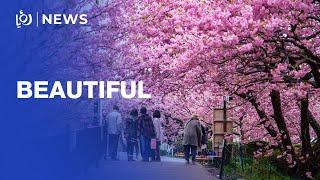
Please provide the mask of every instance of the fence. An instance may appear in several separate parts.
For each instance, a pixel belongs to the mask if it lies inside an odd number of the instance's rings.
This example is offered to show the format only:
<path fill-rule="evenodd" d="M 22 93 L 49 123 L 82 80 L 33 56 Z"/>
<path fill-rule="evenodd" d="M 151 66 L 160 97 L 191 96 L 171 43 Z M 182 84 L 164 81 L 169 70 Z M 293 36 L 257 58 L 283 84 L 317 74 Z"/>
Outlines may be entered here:
<path fill-rule="evenodd" d="M 104 137 L 104 127 L 100 126 L 86 128 L 75 130 L 68 130 L 61 134 L 49 137 L 36 138 L 24 143 L 21 147 L 21 153 L 15 153 L 15 156 L 10 157 L 11 162 L 18 162 L 18 164 L 14 165 L 16 168 L 16 172 L 8 173 L 10 177 L 15 176 L 17 180 L 22 177 L 26 179 L 61 179 L 59 180 L 68 179 L 80 179 L 90 166 L 98 165 L 98 162 L 104 154 L 107 141 Z"/>
<path fill-rule="evenodd" d="M 224 145 L 223 162 L 219 164 L 220 172 L 220 179 L 235 179 L 242 178 L 246 179 L 269 180 L 283 180 L 290 179 L 292 178 L 284 174 L 271 164 L 268 158 L 263 159 L 266 161 L 257 161 L 251 156 L 246 155 L 245 150 L 243 146 L 231 144 L 232 145 Z"/>

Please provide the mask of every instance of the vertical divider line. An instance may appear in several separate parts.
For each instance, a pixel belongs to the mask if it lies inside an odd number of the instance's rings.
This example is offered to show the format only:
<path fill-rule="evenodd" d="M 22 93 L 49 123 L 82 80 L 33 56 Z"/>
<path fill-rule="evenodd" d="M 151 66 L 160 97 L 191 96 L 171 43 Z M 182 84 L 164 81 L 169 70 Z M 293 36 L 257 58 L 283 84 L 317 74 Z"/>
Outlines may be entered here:
<path fill-rule="evenodd" d="M 39 24 L 39 14 L 37 10 L 37 17 L 36 20 L 37 18 L 36 22 L 38 23 L 36 23 L 38 28 Z"/>

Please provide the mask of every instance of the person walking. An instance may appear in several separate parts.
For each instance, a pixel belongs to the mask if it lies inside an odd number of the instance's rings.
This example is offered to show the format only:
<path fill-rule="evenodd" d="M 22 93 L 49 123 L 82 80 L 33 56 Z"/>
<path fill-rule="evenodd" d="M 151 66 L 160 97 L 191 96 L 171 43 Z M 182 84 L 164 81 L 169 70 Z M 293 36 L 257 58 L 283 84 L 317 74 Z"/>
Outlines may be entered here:
<path fill-rule="evenodd" d="M 119 108 L 116 104 L 114 107 L 113 105 L 113 111 L 108 114 L 107 116 L 108 132 L 109 136 L 108 145 L 109 155 L 111 158 L 111 160 L 117 160 L 117 153 L 119 138 L 120 135 L 122 130 L 122 120 L 121 115 L 119 112 Z"/>
<path fill-rule="evenodd" d="M 137 125 L 138 113 L 137 109 L 133 109 L 130 113 L 130 117 L 126 119 L 126 124 L 125 133 L 124 133 L 127 143 L 127 149 L 128 161 L 134 161 L 133 158 L 133 151 L 135 146 L 137 142 Z M 137 152 L 137 149 L 136 150 Z"/>
<path fill-rule="evenodd" d="M 160 156 L 160 145 L 162 140 L 162 136 L 161 119 L 161 115 L 159 110 L 155 110 L 153 114 L 153 123 L 155 130 L 156 138 L 156 145 L 155 149 L 152 149 L 152 160 L 155 161 L 161 161 Z"/>
<path fill-rule="evenodd" d="M 104 147 L 105 148 L 104 151 L 104 159 L 107 160 L 108 154 L 108 129 L 107 114 L 105 110 L 104 110 L 102 114 L 103 122 L 103 137 L 104 135 L 103 139 Z"/>
<path fill-rule="evenodd" d="M 192 164 L 195 164 L 197 149 L 199 147 L 201 147 L 201 138 L 202 136 L 200 122 L 198 116 L 194 115 L 190 120 L 186 122 L 184 129 L 183 143 L 184 147 L 184 152 L 185 156 L 186 164 L 189 164 L 190 154 L 190 152 L 191 150 Z"/>
<path fill-rule="evenodd" d="M 140 149 L 139 146 L 139 142 L 140 142 L 138 137 L 137 136 L 136 142 L 134 144 L 134 149 L 136 156 L 136 160 L 138 160 L 140 152 L 139 149 Z"/>
<path fill-rule="evenodd" d="M 147 109 L 144 107 L 143 106 L 140 110 L 141 115 L 140 116 L 138 119 L 138 136 L 140 137 L 140 141 L 141 147 L 140 146 L 141 151 L 142 161 L 149 162 L 149 158 L 151 157 L 151 139 L 156 137 L 155 132 L 155 131 L 152 119 L 151 118 L 147 113 Z"/>
<path fill-rule="evenodd" d="M 203 123 L 200 123 L 201 125 L 202 138 L 201 139 L 201 154 L 202 156 L 206 156 L 207 155 L 207 151 L 208 137 L 208 127 L 205 127 L 207 126 Z"/>

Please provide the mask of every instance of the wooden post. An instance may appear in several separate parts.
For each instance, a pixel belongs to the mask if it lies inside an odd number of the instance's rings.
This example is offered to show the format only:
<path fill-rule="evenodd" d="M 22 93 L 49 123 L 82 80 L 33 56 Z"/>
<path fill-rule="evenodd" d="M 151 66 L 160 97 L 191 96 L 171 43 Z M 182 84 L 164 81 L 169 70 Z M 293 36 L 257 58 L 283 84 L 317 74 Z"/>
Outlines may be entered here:
<path fill-rule="evenodd" d="M 212 148 L 216 153 L 219 156 L 221 156 L 222 152 L 222 142 L 226 133 L 231 133 L 233 129 L 233 122 L 232 120 L 228 120 L 228 113 L 224 114 L 224 109 L 222 108 L 215 108 L 214 111 L 214 117 L 212 129 L 212 135 L 213 133 L 212 140 Z"/>
<path fill-rule="evenodd" d="M 240 144 L 240 148 L 239 146 L 240 154 L 240 158 L 241 168 L 242 172 L 244 172 L 244 168 L 243 157 L 243 147 L 241 142 Z"/>

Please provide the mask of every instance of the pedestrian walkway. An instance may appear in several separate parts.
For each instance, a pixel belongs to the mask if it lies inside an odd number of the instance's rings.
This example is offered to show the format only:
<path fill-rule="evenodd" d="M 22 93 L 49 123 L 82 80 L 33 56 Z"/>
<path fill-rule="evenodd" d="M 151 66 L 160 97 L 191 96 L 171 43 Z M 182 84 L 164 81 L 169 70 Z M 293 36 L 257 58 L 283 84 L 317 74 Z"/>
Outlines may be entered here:
<path fill-rule="evenodd" d="M 128 162 L 124 160 L 116 161 L 101 161 L 99 167 L 90 169 L 87 173 L 85 179 L 96 180 L 205 180 L 214 179 L 213 175 L 210 175 L 208 171 L 200 165 L 186 165 L 183 159 L 172 158 L 166 157 L 162 157 L 162 162 L 142 162 L 140 161 Z"/>

